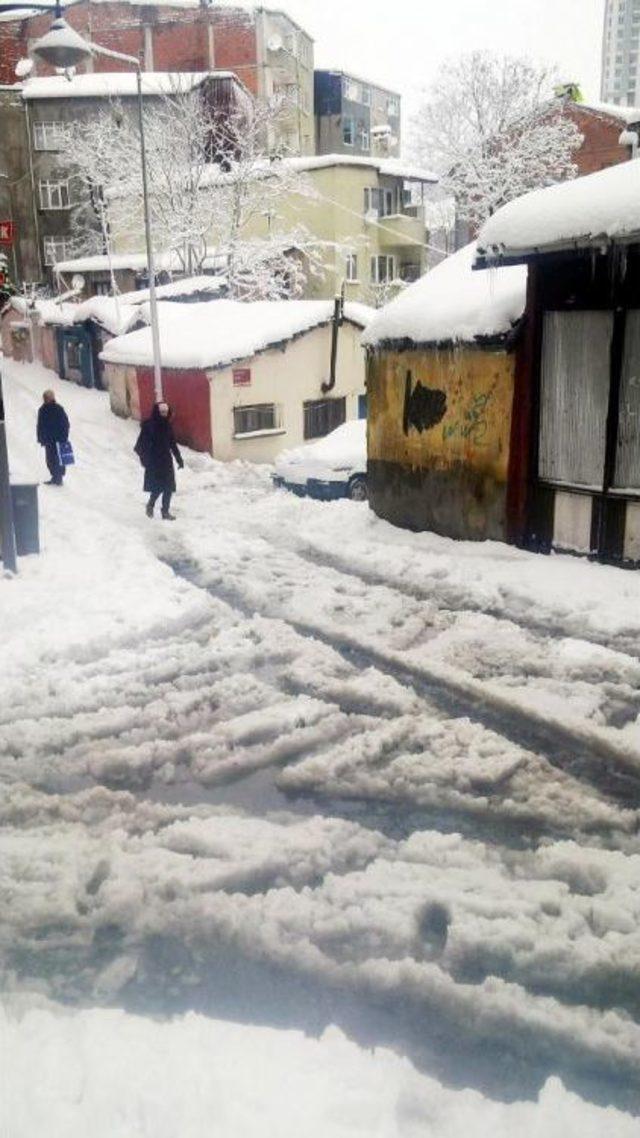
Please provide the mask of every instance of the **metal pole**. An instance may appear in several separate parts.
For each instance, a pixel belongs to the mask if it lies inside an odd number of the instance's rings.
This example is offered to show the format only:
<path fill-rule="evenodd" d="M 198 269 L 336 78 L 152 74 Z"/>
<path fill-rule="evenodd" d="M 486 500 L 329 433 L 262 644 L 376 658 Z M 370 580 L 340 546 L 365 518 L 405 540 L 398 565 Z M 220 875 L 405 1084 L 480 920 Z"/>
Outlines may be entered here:
<path fill-rule="evenodd" d="M 6 437 L 4 403 L 2 389 L 2 377 L 0 373 L 0 533 L 2 544 L 2 557 L 5 571 L 17 573 L 16 545 L 12 501 L 9 477 L 8 457 Z"/>
<path fill-rule="evenodd" d="M 143 114 L 142 75 L 139 62 L 136 71 L 142 174 L 144 219 L 147 263 L 148 267 L 151 326 L 154 374 L 154 392 L 156 401 L 161 401 L 163 397 L 161 369 L 160 342 L 155 276 L 155 270 L 149 204 Z"/>

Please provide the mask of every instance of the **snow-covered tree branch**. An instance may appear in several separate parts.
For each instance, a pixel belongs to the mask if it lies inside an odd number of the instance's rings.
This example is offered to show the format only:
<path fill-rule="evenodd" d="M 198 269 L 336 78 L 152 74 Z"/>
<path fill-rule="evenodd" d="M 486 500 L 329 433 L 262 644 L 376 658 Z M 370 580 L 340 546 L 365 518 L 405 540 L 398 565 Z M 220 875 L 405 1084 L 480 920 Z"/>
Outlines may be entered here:
<path fill-rule="evenodd" d="M 441 175 L 441 186 L 455 198 L 457 215 L 474 229 L 504 203 L 530 190 L 575 176 L 572 155 L 580 144 L 582 135 L 564 112 L 564 103 L 553 98 L 553 74 L 525 59 L 501 57 L 486 52 L 474 52 L 445 67 L 413 120 L 412 146 L 417 158 L 437 169 Z"/>
<path fill-rule="evenodd" d="M 304 178 L 280 151 L 268 155 L 265 141 L 274 136 L 279 119 L 288 112 L 284 98 L 221 109 L 200 92 L 175 89 L 145 108 L 145 135 L 153 234 L 156 250 L 175 252 L 185 274 L 201 271 L 206 258 L 213 256 L 227 274 L 230 295 L 264 299 L 300 294 L 307 272 L 314 270 L 317 260 L 313 239 L 303 226 L 284 222 L 283 201 L 311 192 Z M 81 124 L 70 134 L 66 156 L 75 168 L 80 200 L 74 211 L 74 227 L 80 244 L 109 253 L 113 246 L 112 233 L 142 234 L 142 208 L 139 135 L 135 117 L 115 104 L 90 124 Z"/>

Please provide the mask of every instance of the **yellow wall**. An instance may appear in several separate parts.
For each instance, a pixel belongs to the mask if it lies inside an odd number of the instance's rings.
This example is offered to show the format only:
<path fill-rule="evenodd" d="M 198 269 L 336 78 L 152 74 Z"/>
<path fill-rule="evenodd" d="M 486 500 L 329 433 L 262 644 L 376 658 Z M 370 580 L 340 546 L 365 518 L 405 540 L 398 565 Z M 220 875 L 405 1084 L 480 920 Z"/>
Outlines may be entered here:
<path fill-rule="evenodd" d="M 480 540 L 504 540 L 508 537 L 507 512 L 507 484 L 515 356 L 504 352 L 461 348 L 447 351 L 430 350 L 374 354 L 368 361 L 368 469 L 369 499 L 372 510 L 395 525 L 417 530 L 430 530 L 453 538 Z M 442 415 L 421 431 L 410 425 L 404 430 L 406 373 L 411 372 L 411 392 L 418 382 L 430 392 L 424 399 Z"/>
<path fill-rule="evenodd" d="M 371 358 L 368 377 L 369 403 L 368 458 L 401 464 L 414 468 L 444 470 L 460 463 L 491 475 L 497 482 L 506 482 L 507 474 L 515 356 L 499 351 L 484 351 L 460 348 L 449 350 L 414 351 L 399 354 L 383 353 Z M 411 426 L 406 435 L 402 429 L 407 371 L 412 373 L 412 390 L 419 380 L 423 386 L 445 392 L 447 410 L 439 423 L 421 433 Z"/>

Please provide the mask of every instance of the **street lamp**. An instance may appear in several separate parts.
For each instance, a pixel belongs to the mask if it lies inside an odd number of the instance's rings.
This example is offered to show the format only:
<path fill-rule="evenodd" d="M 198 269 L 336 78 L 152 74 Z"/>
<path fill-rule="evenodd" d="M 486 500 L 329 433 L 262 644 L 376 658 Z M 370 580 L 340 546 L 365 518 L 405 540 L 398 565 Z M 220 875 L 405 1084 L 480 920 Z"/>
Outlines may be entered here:
<path fill-rule="evenodd" d="M 155 267 L 151 229 L 144 128 L 142 85 L 142 74 L 140 61 L 136 58 L 87 41 L 69 26 L 56 7 L 56 15 L 49 31 L 33 44 L 30 54 L 56 68 L 66 69 L 86 61 L 94 55 L 99 55 L 129 64 L 135 69 L 136 79 L 142 174 L 143 202 L 147 264 L 148 268 L 155 399 L 160 402 L 163 398 L 161 373 L 159 328 L 155 276 Z"/>

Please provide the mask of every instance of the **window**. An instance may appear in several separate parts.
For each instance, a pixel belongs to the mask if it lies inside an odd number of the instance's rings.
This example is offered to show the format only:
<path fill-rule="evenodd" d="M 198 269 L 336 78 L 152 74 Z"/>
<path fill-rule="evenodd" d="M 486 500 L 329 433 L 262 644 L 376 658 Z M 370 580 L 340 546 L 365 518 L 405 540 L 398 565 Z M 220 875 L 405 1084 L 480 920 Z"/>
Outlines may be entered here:
<path fill-rule="evenodd" d="M 346 145 L 353 146 L 354 142 L 354 121 L 352 117 L 345 117 L 343 120 L 343 143 Z"/>
<path fill-rule="evenodd" d="M 364 105 L 371 106 L 371 89 L 366 86 L 362 86 L 362 102 Z"/>
<path fill-rule="evenodd" d="M 95 280 L 93 287 L 95 296 L 111 296 L 111 284 L 109 280 Z"/>
<path fill-rule="evenodd" d="M 396 98 L 388 98 L 387 101 L 387 113 L 389 116 L 396 117 L 399 115 L 399 100 Z"/>
<path fill-rule="evenodd" d="M 352 102 L 360 102 L 360 96 L 359 85 L 354 81 L 344 76 L 343 81 L 343 98 Z"/>
<path fill-rule="evenodd" d="M 59 121 L 49 122 L 44 121 L 42 122 L 35 122 L 33 127 L 34 133 L 34 149 L 42 151 L 51 150 L 58 150 L 65 144 L 67 133 L 67 124 Z"/>
<path fill-rule="evenodd" d="M 40 180 L 39 185 L 40 207 L 43 209 L 53 210 L 66 209 L 70 207 L 69 190 L 69 186 L 66 180 L 61 181 L 55 180 Z"/>
<path fill-rule="evenodd" d="M 52 267 L 57 263 L 73 257 L 75 252 L 73 239 L 68 236 L 45 236 L 43 240 L 44 262 L 45 266 Z"/>
<path fill-rule="evenodd" d="M 353 253 L 346 254 L 345 277 L 347 281 L 353 282 L 358 280 L 358 261 L 357 254 Z"/>
<path fill-rule="evenodd" d="M 344 397 L 330 399 L 307 401 L 303 404 L 304 430 L 304 436 L 305 440 L 323 437 L 346 421 L 346 401 Z"/>
<path fill-rule="evenodd" d="M 280 429 L 280 419 L 279 408 L 274 404 L 260 404 L 247 406 L 234 407 L 233 411 L 234 421 L 234 437 L 266 431 L 276 431 Z"/>
<path fill-rule="evenodd" d="M 395 211 L 393 190 L 389 189 L 381 189 L 379 192 L 379 215 L 382 217 L 392 215 Z"/>
<path fill-rule="evenodd" d="M 369 132 L 363 127 L 359 127 L 358 132 L 358 136 L 357 140 L 359 148 L 368 152 L 370 143 L 369 136 Z"/>
<path fill-rule="evenodd" d="M 371 281 L 375 284 L 382 284 L 392 281 L 395 277 L 395 267 L 393 255 L 379 255 L 371 258 Z"/>

